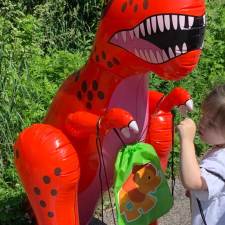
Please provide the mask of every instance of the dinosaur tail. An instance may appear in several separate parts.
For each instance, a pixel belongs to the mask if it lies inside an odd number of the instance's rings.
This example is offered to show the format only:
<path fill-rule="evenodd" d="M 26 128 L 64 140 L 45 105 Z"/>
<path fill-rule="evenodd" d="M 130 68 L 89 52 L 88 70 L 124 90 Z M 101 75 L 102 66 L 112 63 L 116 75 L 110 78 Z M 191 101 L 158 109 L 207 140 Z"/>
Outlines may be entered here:
<path fill-rule="evenodd" d="M 79 225 L 79 221 L 77 201 L 78 181 L 79 181 L 80 171 L 79 161 L 76 152 L 74 148 L 64 134 L 59 130 L 49 125 L 41 124 L 36 124 L 24 130 L 19 136 L 14 147 L 15 153 L 15 162 L 17 170 L 37 219 L 39 225 Z"/>

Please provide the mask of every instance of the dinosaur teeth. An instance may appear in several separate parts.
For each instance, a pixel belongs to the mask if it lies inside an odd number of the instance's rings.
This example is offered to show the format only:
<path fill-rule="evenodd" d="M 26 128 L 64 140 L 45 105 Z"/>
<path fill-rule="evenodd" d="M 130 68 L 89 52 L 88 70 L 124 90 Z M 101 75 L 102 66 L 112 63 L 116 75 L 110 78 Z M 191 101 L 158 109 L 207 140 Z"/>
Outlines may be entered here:
<path fill-rule="evenodd" d="M 194 17 L 190 16 L 188 16 L 188 21 L 189 29 L 192 28 L 192 27 L 194 23 Z"/>
<path fill-rule="evenodd" d="M 183 30 L 185 29 L 185 16 L 184 15 L 180 15 L 179 17 L 179 21 L 180 29 Z"/>
<path fill-rule="evenodd" d="M 164 30 L 164 23 L 163 16 L 161 15 L 159 16 L 157 16 L 158 25 L 159 27 L 159 29 L 162 33 Z"/>
<path fill-rule="evenodd" d="M 131 30 L 129 32 L 131 39 L 132 41 L 134 37 L 134 32 L 135 31 Z"/>
<path fill-rule="evenodd" d="M 126 43 L 127 38 L 126 33 L 126 31 L 122 31 L 121 34 L 122 32 L 122 37 L 124 42 Z"/>
<path fill-rule="evenodd" d="M 176 45 L 175 48 L 175 52 L 176 56 L 178 56 L 182 54 L 182 53 L 178 45 Z"/>
<path fill-rule="evenodd" d="M 183 43 L 182 48 L 182 52 L 184 55 L 187 51 L 187 47 L 186 43 Z"/>
<path fill-rule="evenodd" d="M 144 60 L 146 61 L 145 55 L 143 51 L 141 49 L 140 52 L 140 57 Z"/>
<path fill-rule="evenodd" d="M 174 58 L 175 56 L 172 49 L 171 48 L 170 46 L 168 49 L 170 59 Z"/>
<path fill-rule="evenodd" d="M 151 49 L 150 51 L 150 58 L 152 63 L 157 64 L 157 59 L 156 59 L 155 55 Z"/>
<path fill-rule="evenodd" d="M 164 62 L 168 61 L 169 59 L 165 51 L 163 49 L 162 54 Z"/>
<path fill-rule="evenodd" d="M 151 23 L 150 19 L 147 19 L 146 23 L 148 34 L 151 35 Z"/>
<path fill-rule="evenodd" d="M 158 63 L 162 63 L 163 61 L 163 59 L 160 53 L 158 52 L 160 51 L 156 51 L 156 55 Z"/>
<path fill-rule="evenodd" d="M 168 15 L 164 15 L 164 20 L 166 29 L 169 30 L 170 30 L 170 16 Z"/>
<path fill-rule="evenodd" d="M 139 26 L 137 26 L 134 30 L 135 35 L 138 39 L 139 38 L 140 30 L 139 31 Z"/>
<path fill-rule="evenodd" d="M 172 21 L 174 30 L 177 30 L 178 26 L 178 16 L 176 15 L 172 15 Z"/>
<path fill-rule="evenodd" d="M 145 31 L 144 24 L 142 22 L 140 25 L 140 29 L 143 36 L 145 37 Z"/>
<path fill-rule="evenodd" d="M 155 34 L 157 29 L 156 20 L 156 16 L 152 16 L 154 17 L 151 17 L 151 22 L 153 31 Z"/>

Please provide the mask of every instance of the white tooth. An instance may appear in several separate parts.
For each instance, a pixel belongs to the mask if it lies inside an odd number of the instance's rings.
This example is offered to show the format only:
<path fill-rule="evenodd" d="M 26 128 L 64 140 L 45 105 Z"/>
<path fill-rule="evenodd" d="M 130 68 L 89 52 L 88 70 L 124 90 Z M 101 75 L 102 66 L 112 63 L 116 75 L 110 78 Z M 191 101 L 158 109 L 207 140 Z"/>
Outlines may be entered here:
<path fill-rule="evenodd" d="M 134 30 L 135 35 L 138 39 L 139 38 L 139 34 L 140 30 L 139 32 L 139 26 L 137 26 Z"/>
<path fill-rule="evenodd" d="M 139 54 L 137 49 L 135 47 L 134 52 L 137 57 L 139 57 Z"/>
<path fill-rule="evenodd" d="M 175 49 L 176 56 L 182 55 L 181 54 L 181 52 L 178 46 L 176 44 Z"/>
<path fill-rule="evenodd" d="M 194 22 L 194 17 L 190 16 L 188 16 L 189 29 L 193 26 Z"/>
<path fill-rule="evenodd" d="M 150 54 L 151 62 L 156 64 L 157 62 L 157 60 L 152 50 L 150 50 Z"/>
<path fill-rule="evenodd" d="M 146 61 L 146 59 L 143 51 L 141 49 L 140 52 L 140 57 L 144 60 Z"/>
<path fill-rule="evenodd" d="M 122 37 L 124 42 L 126 42 L 127 38 L 126 37 L 126 31 L 122 31 Z"/>
<path fill-rule="evenodd" d="M 165 25 L 166 29 L 169 30 L 170 30 L 170 16 L 169 15 L 165 15 L 164 17 Z"/>
<path fill-rule="evenodd" d="M 145 37 L 145 31 L 144 24 L 142 22 L 140 25 L 140 29 L 143 36 Z"/>
<path fill-rule="evenodd" d="M 118 39 L 119 38 L 117 32 L 115 35 L 115 39 Z"/>
<path fill-rule="evenodd" d="M 163 49 L 162 53 L 164 62 L 169 60 L 169 59 L 165 51 Z"/>
<path fill-rule="evenodd" d="M 157 51 L 156 50 L 156 55 L 158 63 L 163 63 L 163 60 L 161 54 Z"/>
<path fill-rule="evenodd" d="M 182 48 L 182 52 L 184 55 L 187 51 L 187 46 L 185 42 L 184 41 Z"/>
<path fill-rule="evenodd" d="M 172 20 L 174 29 L 177 30 L 178 24 L 178 20 L 177 15 L 172 15 Z"/>
<path fill-rule="evenodd" d="M 130 132 L 128 127 L 121 129 L 121 132 L 125 138 L 130 138 Z"/>
<path fill-rule="evenodd" d="M 148 51 L 145 49 L 144 51 L 146 59 L 147 59 L 147 61 L 151 63 L 150 57 Z"/>
<path fill-rule="evenodd" d="M 133 41 L 134 35 L 134 33 L 132 29 L 131 31 L 129 31 L 130 36 Z"/>
<path fill-rule="evenodd" d="M 157 29 L 156 22 L 156 16 L 155 16 L 151 17 L 152 30 L 153 28 L 153 30 L 155 34 Z"/>
<path fill-rule="evenodd" d="M 186 103 L 186 106 L 189 111 L 193 111 L 194 106 L 193 101 L 191 98 L 190 101 L 189 99 Z"/>
<path fill-rule="evenodd" d="M 169 49 L 169 56 L 171 59 L 175 57 L 175 56 L 171 48 L 169 47 L 168 51 Z"/>
<path fill-rule="evenodd" d="M 206 16 L 204 14 L 203 19 L 203 24 L 205 27 L 206 21 Z"/>
<path fill-rule="evenodd" d="M 163 16 L 161 15 L 159 16 L 157 16 L 158 25 L 161 32 L 165 31 L 164 30 L 164 25 Z"/>
<path fill-rule="evenodd" d="M 180 15 L 179 18 L 179 22 L 181 30 L 183 30 L 185 25 L 185 16 L 184 15 Z"/>
<path fill-rule="evenodd" d="M 138 132 L 139 134 L 139 129 L 136 121 L 132 121 L 129 125 L 129 127 L 133 132 L 137 134 Z"/>
<path fill-rule="evenodd" d="M 150 19 L 147 19 L 147 23 L 146 21 L 147 25 L 147 30 L 149 35 L 151 35 L 151 26 Z"/>

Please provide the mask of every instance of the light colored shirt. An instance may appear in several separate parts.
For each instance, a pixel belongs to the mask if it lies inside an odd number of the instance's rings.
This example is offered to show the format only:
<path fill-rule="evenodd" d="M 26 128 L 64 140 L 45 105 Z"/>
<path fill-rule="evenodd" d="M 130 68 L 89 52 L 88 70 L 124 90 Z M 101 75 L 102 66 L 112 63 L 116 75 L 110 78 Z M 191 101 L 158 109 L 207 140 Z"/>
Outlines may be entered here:
<path fill-rule="evenodd" d="M 206 171 L 207 169 L 216 173 L 223 177 L 225 180 L 225 148 L 221 149 L 217 148 L 209 151 L 200 164 L 201 170 L 201 175 L 206 182 L 208 189 L 207 191 L 191 191 L 191 201 L 192 221 L 192 225 L 204 225 L 199 209 L 196 199 L 197 198 L 200 200 L 205 217 L 207 225 L 225 225 L 225 182 L 216 176 Z"/>

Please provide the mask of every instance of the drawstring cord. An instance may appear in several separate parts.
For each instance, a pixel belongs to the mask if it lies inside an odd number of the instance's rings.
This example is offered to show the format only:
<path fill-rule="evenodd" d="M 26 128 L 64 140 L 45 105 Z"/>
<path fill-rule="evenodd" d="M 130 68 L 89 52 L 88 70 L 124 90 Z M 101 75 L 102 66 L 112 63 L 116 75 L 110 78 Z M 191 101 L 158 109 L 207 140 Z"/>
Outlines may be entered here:
<path fill-rule="evenodd" d="M 103 187 L 101 175 L 102 170 L 102 166 L 103 164 L 103 169 L 106 181 L 106 182 L 108 193 L 109 198 L 110 202 L 113 219 L 114 225 L 116 225 L 115 214 L 114 216 L 113 205 L 112 200 L 109 188 L 110 188 L 108 177 L 107 175 L 105 163 L 102 149 L 102 145 L 100 137 L 99 127 L 100 123 L 100 118 L 97 124 L 97 132 L 96 143 L 99 159 L 100 163 L 99 172 L 99 177 L 101 193 L 101 206 L 102 218 L 102 222 L 104 222 L 104 214 L 103 207 L 104 203 L 103 194 Z M 119 138 L 123 144 L 124 146 L 125 144 L 119 134 L 117 130 L 115 128 L 114 130 Z"/>
<path fill-rule="evenodd" d="M 175 158 L 174 155 L 175 151 L 174 153 L 174 135 L 175 129 L 174 125 L 175 119 L 175 114 L 172 110 L 172 144 L 171 159 L 172 163 L 171 161 L 171 188 L 173 198 L 174 196 L 174 190 L 176 182 L 176 179 L 174 171 L 174 165 L 175 167 L 174 158 Z"/>

